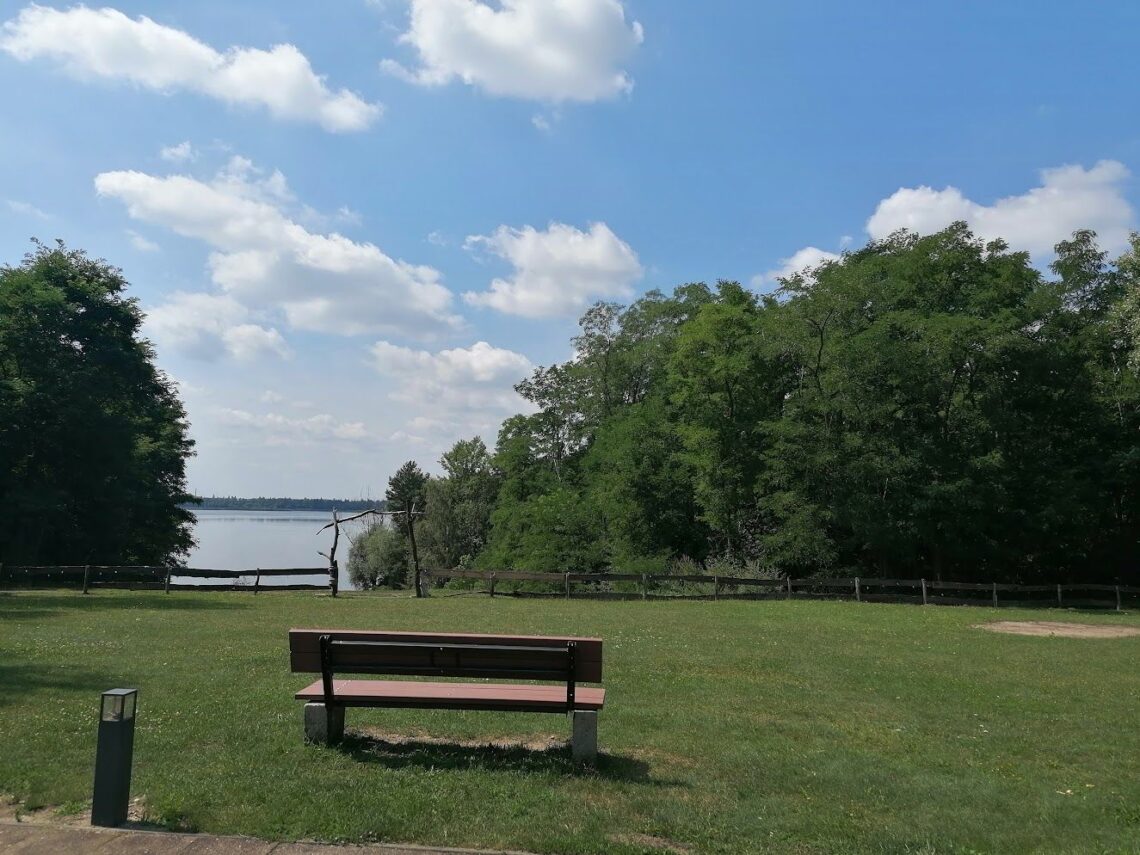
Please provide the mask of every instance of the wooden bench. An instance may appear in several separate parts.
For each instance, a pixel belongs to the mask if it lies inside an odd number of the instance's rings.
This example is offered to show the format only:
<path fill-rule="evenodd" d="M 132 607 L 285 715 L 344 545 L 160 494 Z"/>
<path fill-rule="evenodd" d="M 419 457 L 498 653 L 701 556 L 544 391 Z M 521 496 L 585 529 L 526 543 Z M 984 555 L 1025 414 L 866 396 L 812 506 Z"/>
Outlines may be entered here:
<path fill-rule="evenodd" d="M 319 679 L 295 694 L 296 699 L 307 701 L 304 714 L 306 740 L 334 743 L 343 736 L 345 707 L 444 709 L 559 713 L 572 715 L 572 754 L 576 761 L 594 762 L 597 750 L 597 715 L 604 703 L 605 690 L 600 687 L 584 687 L 577 684 L 602 682 L 602 639 L 592 638 L 545 637 L 346 630 L 290 629 L 289 636 L 291 671 L 321 674 Z M 340 679 L 340 674 L 364 674 L 409 677 L 445 677 L 526 680 L 530 683 L 434 682 L 415 680 Z"/>

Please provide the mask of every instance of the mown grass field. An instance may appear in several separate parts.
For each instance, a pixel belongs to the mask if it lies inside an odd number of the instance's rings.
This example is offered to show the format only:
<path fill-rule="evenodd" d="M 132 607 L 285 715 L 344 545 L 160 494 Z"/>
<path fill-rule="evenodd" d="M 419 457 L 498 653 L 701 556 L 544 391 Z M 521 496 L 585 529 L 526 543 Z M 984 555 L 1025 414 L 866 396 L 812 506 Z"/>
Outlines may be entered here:
<path fill-rule="evenodd" d="M 1140 852 L 1140 637 L 1107 640 L 1020 637 L 982 632 L 971 625 L 993 619 L 1021 618 L 1140 625 L 1137 615 L 921 607 L 831 602 L 622 602 L 348 595 L 335 600 L 310 594 L 173 594 L 100 591 L 0 593 L 0 791 L 27 803 L 78 810 L 90 797 L 98 693 L 121 684 L 141 689 L 133 793 L 144 796 L 152 820 L 180 827 L 277 839 L 380 840 L 570 853 L 682 851 L 733 852 L 1095 853 Z M 568 721 L 553 715 L 348 710 L 348 727 L 415 738 L 400 743 L 356 736 L 337 749 L 302 744 L 301 705 L 290 696 L 311 678 L 288 671 L 286 631 L 292 626 L 595 635 L 605 638 L 607 704 L 598 728 L 602 757 L 596 772 L 575 771 L 565 748 L 479 747 L 475 741 L 512 740 L 533 745 L 569 737 Z"/>

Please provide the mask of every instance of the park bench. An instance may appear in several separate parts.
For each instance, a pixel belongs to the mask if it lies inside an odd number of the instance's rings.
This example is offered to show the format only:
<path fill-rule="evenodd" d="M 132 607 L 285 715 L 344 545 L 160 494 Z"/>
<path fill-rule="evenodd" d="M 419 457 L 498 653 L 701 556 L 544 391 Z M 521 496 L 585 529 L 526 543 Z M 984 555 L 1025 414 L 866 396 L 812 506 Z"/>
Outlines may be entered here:
<path fill-rule="evenodd" d="M 346 630 L 290 629 L 289 636 L 291 670 L 296 673 L 320 673 L 320 678 L 294 695 L 306 703 L 303 716 L 307 741 L 336 743 L 343 735 L 346 707 L 440 709 L 560 713 L 572 715 L 572 753 L 575 760 L 593 763 L 597 750 L 597 713 L 603 707 L 605 691 L 602 687 L 582 687 L 577 684 L 602 682 L 602 639 L 591 638 L 547 637 Z M 462 682 L 431 682 L 418 680 L 340 679 L 342 673 L 411 677 L 472 678 Z M 530 683 L 491 683 L 486 679 L 525 680 Z"/>

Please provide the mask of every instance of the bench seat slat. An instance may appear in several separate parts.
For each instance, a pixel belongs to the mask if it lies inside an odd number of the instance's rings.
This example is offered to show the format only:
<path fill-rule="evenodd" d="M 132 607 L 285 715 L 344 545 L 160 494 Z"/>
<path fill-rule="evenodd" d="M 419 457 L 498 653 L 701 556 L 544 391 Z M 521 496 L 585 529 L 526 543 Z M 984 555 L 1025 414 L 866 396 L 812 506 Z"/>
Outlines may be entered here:
<path fill-rule="evenodd" d="M 557 685 L 500 684 L 485 683 L 360 680 L 334 679 L 334 694 L 338 702 L 352 706 L 548 712 L 566 713 L 566 687 Z M 578 687 L 575 696 L 575 710 L 600 710 L 604 703 L 605 692 L 604 688 Z M 320 679 L 295 694 L 297 700 L 323 702 L 325 697 Z"/>

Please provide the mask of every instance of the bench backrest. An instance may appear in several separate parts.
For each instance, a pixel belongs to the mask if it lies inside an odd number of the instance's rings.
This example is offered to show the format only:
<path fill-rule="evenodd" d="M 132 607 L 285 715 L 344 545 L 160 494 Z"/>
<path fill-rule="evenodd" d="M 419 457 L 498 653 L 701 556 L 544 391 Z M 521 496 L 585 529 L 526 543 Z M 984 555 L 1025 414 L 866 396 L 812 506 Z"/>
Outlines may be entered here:
<path fill-rule="evenodd" d="M 295 672 L 332 673 L 359 673 L 414 676 L 477 677 L 583 682 L 602 682 L 602 640 L 595 638 L 458 634 L 348 630 L 293 629 L 289 633 L 291 671 Z M 325 660 L 322 668 L 322 636 L 327 636 L 324 651 Z"/>

